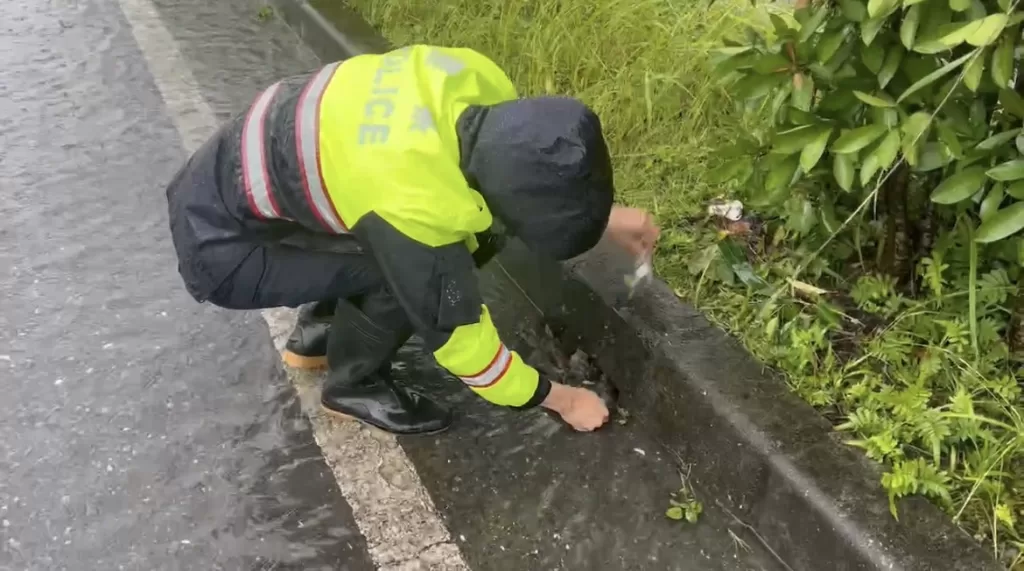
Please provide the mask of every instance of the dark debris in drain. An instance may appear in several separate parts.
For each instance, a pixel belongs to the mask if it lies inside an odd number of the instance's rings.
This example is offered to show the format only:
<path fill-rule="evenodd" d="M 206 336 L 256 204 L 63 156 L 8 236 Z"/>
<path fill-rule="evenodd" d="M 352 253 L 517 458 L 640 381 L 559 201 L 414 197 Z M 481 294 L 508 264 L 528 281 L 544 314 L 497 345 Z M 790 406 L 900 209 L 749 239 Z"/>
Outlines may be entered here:
<path fill-rule="evenodd" d="M 552 321 L 545 324 L 541 331 L 535 331 L 529 340 L 530 349 L 525 358 L 526 362 L 550 379 L 567 385 L 588 388 L 600 396 L 611 411 L 614 421 L 624 425 L 628 417 L 628 412 L 618 406 L 619 391 L 600 367 L 596 357 L 580 348 L 576 342 L 565 335 L 565 329 Z"/>

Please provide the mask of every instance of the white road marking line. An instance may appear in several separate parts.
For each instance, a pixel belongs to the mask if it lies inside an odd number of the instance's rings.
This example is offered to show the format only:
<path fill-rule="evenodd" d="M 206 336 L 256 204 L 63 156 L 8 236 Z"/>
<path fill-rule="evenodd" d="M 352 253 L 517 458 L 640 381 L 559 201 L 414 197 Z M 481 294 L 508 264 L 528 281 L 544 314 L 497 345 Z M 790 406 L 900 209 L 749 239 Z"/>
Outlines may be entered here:
<path fill-rule="evenodd" d="M 376 566 L 383 571 L 410 571 L 424 569 L 443 571 L 469 571 L 467 566 L 408 458 L 393 436 L 366 428 L 353 422 L 339 422 L 328 419 L 319 411 L 318 378 L 314 375 L 290 372 L 289 377 L 296 385 L 304 410 L 313 423 L 314 434 L 365 539 Z M 118 0 L 187 152 L 194 152 L 217 127 L 216 118 L 179 50 L 176 42 L 163 23 L 150 0 Z M 282 346 L 295 321 L 295 311 L 286 309 L 262 311 L 278 349 Z"/>

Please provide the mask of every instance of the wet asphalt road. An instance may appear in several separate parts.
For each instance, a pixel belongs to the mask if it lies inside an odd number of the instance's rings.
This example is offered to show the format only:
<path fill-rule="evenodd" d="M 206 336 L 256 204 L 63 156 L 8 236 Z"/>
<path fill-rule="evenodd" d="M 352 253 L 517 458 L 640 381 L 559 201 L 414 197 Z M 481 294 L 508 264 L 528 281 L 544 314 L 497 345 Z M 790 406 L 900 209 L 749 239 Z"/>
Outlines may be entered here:
<path fill-rule="evenodd" d="M 186 156 L 116 1 L 5 0 L 0 13 L 0 404 L 0 569 L 368 569 L 364 546 L 273 352 L 266 327 L 259 314 L 226 312 L 194 303 L 180 287 L 168 234 L 162 187 Z M 228 57 L 235 46 L 224 46 L 227 64 L 210 73 L 233 75 L 232 86 L 245 93 L 277 71 L 264 64 L 273 44 L 256 42 L 243 47 L 249 58 Z M 216 108 L 225 115 L 239 95 L 213 91 Z M 237 13 L 213 14 L 223 23 Z"/>
<path fill-rule="evenodd" d="M 326 463 L 258 312 L 228 312 L 193 302 L 181 286 L 169 237 L 163 186 L 197 142 L 178 132 L 181 110 L 159 89 L 151 53 L 149 66 L 121 7 L 125 0 L 5 0 L 0 6 L 0 570 L 373 569 L 394 530 L 423 513 L 375 514 L 381 525 L 359 520 L 339 489 L 364 489 L 357 467 Z M 391 439 L 401 462 L 411 463 L 470 568 L 481 571 L 531 569 L 776 570 L 766 554 L 741 542 L 743 531 L 710 504 L 701 526 L 668 524 L 660 514 L 680 482 L 675 460 L 661 457 L 657 446 L 633 425 L 587 436 L 573 434 L 539 410 L 520 415 L 492 408 L 437 373 L 422 355 L 413 350 L 403 353 L 408 381 L 456 407 L 459 419 L 452 431 L 439 437 Z M 156 9 L 218 122 L 244 107 L 260 89 L 284 76 L 314 68 L 318 63 L 279 20 L 260 21 L 258 0 L 129 0 Z M 505 331 L 522 331 L 525 302 L 492 276 L 484 285 L 492 298 L 505 300 L 494 312 Z M 411 559 L 386 569 L 457 569 Z M 355 498 L 361 514 L 377 496 L 385 506 L 387 490 Z M 321 441 L 346 433 L 320 430 Z M 367 547 L 368 535 L 386 544 Z"/>

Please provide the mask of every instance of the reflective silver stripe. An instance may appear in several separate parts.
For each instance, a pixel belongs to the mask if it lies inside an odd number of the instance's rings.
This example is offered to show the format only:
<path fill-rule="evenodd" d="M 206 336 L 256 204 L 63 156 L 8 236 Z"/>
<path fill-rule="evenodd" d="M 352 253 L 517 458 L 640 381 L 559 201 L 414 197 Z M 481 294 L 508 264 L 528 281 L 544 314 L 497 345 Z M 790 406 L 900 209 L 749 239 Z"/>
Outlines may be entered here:
<path fill-rule="evenodd" d="M 280 87 L 279 82 L 266 89 L 254 102 L 246 118 L 243 128 L 241 146 L 243 178 L 248 201 L 253 212 L 260 218 L 280 218 L 280 213 L 271 191 L 269 173 L 267 167 L 265 145 L 265 120 L 270 104 Z"/>
<path fill-rule="evenodd" d="M 478 388 L 483 388 L 494 384 L 501 379 L 510 367 L 512 362 L 512 353 L 502 344 L 491 363 L 481 372 L 471 376 L 459 377 L 467 385 Z"/>
<path fill-rule="evenodd" d="M 310 80 L 300 96 L 296 110 L 296 135 L 298 160 L 302 176 L 305 193 L 319 222 L 327 229 L 335 233 L 347 233 L 348 231 L 329 196 L 326 191 L 321 169 L 319 139 L 319 117 L 320 105 L 328 83 L 341 63 L 335 63 L 325 67 Z"/>

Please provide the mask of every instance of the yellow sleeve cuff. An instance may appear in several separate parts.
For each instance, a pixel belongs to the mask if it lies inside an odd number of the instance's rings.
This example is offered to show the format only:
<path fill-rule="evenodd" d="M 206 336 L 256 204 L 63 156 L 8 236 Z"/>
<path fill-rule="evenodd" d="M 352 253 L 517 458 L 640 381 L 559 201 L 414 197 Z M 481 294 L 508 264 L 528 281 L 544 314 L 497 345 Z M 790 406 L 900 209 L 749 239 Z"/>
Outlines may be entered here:
<path fill-rule="evenodd" d="M 513 407 L 535 406 L 539 392 L 546 393 L 547 383 L 542 382 L 537 371 L 525 363 L 517 352 L 510 350 L 502 343 L 490 318 L 488 309 L 484 305 L 479 323 L 460 326 L 453 333 L 446 344 L 433 353 L 440 365 L 459 378 L 476 393 L 486 400 L 498 405 Z"/>

